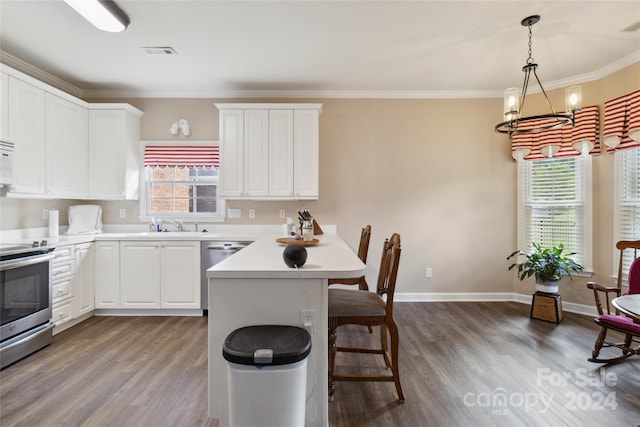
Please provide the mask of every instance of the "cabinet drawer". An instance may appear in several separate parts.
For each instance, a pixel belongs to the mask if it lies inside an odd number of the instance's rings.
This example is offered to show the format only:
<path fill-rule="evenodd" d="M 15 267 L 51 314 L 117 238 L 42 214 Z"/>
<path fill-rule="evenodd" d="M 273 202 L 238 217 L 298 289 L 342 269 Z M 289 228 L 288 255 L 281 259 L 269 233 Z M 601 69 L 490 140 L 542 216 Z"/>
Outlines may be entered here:
<path fill-rule="evenodd" d="M 74 245 L 69 245 L 63 246 L 56 247 L 53 253 L 54 257 L 53 261 L 54 267 L 58 263 L 62 263 L 75 258 L 75 249 Z"/>
<path fill-rule="evenodd" d="M 52 287 L 53 292 L 52 293 L 52 300 L 54 304 L 60 301 L 62 301 L 73 296 L 72 287 L 72 282 L 71 278 L 65 278 L 65 279 L 54 281 Z"/>
<path fill-rule="evenodd" d="M 67 321 L 72 319 L 72 305 L 73 299 L 70 299 L 63 302 L 54 305 L 52 309 L 52 322 L 57 326 Z"/>
<path fill-rule="evenodd" d="M 70 259 L 64 261 L 54 262 L 52 265 L 52 279 L 54 282 L 60 279 L 74 275 L 75 265 L 75 260 Z"/>

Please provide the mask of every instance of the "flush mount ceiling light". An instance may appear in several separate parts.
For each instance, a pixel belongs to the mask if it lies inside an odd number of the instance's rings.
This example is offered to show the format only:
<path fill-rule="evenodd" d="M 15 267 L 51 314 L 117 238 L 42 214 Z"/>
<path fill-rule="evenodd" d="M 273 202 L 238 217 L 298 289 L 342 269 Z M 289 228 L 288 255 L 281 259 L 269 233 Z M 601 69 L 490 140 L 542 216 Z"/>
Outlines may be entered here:
<path fill-rule="evenodd" d="M 540 20 L 540 15 L 534 15 L 523 19 L 520 25 L 528 27 L 528 56 L 525 66 L 521 69 L 525 74 L 522 89 L 522 98 L 518 88 L 509 88 L 504 91 L 504 115 L 505 121 L 495 126 L 496 132 L 508 134 L 510 138 L 515 134 L 537 132 L 568 125 L 575 125 L 575 113 L 579 111 L 581 100 L 581 86 L 573 86 L 566 89 L 566 113 L 556 113 L 537 75 L 536 70 L 538 66 L 532 58 L 532 26 Z M 532 72 L 551 110 L 550 114 L 531 116 L 523 116 L 522 114 L 530 78 Z"/>
<path fill-rule="evenodd" d="M 101 30 L 109 32 L 117 32 L 124 31 L 130 23 L 128 16 L 111 0 L 63 0 L 70 6 L 96 27 Z"/>

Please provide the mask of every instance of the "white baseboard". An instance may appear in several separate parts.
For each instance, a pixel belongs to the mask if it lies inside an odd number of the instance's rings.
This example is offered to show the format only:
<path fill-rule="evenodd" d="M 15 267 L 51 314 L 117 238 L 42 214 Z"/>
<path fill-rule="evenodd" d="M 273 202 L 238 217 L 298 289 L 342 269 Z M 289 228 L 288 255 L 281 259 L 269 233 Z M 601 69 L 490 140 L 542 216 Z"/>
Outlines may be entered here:
<path fill-rule="evenodd" d="M 95 316 L 178 316 L 199 317 L 203 317 L 203 310 L 199 309 L 97 309 L 93 312 Z"/>
<path fill-rule="evenodd" d="M 511 301 L 531 305 L 533 297 L 529 294 L 507 293 L 395 293 L 394 302 L 498 302 Z M 596 317 L 597 313 L 595 306 L 566 302 L 562 301 L 562 305 L 563 311 Z"/>

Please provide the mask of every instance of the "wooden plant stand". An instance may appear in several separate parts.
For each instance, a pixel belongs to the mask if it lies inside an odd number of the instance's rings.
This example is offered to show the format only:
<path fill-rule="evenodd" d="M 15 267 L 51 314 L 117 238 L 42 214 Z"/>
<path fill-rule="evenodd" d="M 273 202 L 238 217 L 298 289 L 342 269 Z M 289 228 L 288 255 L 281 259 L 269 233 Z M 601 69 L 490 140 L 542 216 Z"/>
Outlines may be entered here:
<path fill-rule="evenodd" d="M 542 320 L 558 324 L 562 321 L 563 317 L 562 305 L 561 301 L 560 294 L 553 294 L 536 291 L 533 295 L 533 298 L 531 308 L 530 318 Z"/>

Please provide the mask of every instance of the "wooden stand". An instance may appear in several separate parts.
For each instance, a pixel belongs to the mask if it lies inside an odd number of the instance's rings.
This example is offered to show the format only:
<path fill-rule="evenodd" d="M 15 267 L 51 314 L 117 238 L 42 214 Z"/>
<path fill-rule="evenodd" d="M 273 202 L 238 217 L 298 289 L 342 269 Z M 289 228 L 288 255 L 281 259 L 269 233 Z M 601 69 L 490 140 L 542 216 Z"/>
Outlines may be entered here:
<path fill-rule="evenodd" d="M 561 299 L 559 294 L 552 294 L 536 291 L 533 295 L 533 299 L 531 309 L 530 318 L 552 322 L 557 324 L 561 322 L 563 318 Z"/>

